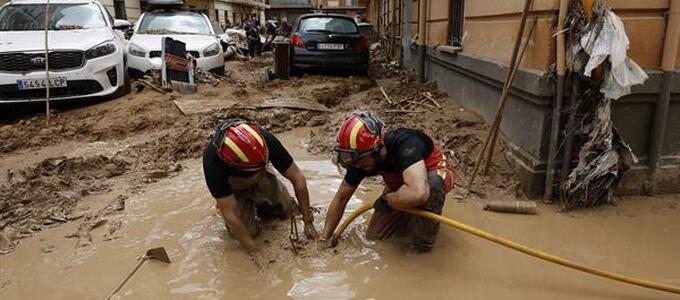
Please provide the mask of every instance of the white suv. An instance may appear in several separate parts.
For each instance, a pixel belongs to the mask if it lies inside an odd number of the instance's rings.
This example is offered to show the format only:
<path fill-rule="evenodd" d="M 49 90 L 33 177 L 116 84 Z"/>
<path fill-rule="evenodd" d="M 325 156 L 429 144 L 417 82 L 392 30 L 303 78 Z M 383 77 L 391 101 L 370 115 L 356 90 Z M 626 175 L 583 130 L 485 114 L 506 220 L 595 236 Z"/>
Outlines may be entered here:
<path fill-rule="evenodd" d="M 111 95 L 115 93 L 124 94 L 129 88 L 128 80 L 125 69 L 124 54 L 126 42 L 121 33 L 113 29 L 131 25 L 125 20 L 113 20 L 107 10 L 98 2 L 91 0 L 50 0 L 49 42 L 50 90 L 51 100 L 73 99 Z M 0 103 L 44 101 L 46 92 L 44 19 L 45 21 L 46 0 L 14 0 L 0 8 Z"/>
<path fill-rule="evenodd" d="M 198 67 L 216 74 L 224 75 L 224 55 L 220 40 L 206 15 L 202 12 L 184 9 L 171 5 L 169 6 L 156 6 L 142 15 L 136 25 L 133 34 L 128 43 L 128 65 L 131 76 L 135 78 L 141 77 L 153 69 L 160 69 L 162 60 L 161 55 L 162 37 L 169 37 L 185 43 L 187 52 L 195 58 Z"/>

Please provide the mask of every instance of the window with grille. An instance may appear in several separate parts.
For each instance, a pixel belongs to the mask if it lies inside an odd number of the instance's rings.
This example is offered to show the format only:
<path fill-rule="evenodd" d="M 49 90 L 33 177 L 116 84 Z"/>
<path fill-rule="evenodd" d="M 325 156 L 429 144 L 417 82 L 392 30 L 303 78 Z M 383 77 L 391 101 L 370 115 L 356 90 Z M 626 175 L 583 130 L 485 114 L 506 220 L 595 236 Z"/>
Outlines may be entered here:
<path fill-rule="evenodd" d="M 448 43 L 453 46 L 461 46 L 462 44 L 463 31 L 464 17 L 464 0 L 449 0 L 449 32 Z"/>

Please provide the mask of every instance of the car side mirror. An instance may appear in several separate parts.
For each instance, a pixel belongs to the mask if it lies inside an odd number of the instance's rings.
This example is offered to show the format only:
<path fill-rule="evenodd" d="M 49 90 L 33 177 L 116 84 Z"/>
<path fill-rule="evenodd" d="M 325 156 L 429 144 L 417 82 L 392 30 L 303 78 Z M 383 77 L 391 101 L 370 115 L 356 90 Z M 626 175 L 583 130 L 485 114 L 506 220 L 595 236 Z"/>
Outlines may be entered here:
<path fill-rule="evenodd" d="M 131 28 L 131 23 L 126 20 L 116 19 L 115 21 L 114 19 L 113 29 L 120 30 L 126 30 Z"/>

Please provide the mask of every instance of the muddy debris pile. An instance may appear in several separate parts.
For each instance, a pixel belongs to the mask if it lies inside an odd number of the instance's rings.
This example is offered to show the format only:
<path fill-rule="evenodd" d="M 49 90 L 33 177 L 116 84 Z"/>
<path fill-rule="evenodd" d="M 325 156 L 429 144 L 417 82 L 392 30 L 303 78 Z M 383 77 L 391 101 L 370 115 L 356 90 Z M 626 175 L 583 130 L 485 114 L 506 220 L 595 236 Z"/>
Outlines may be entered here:
<path fill-rule="evenodd" d="M 37 166 L 18 171 L 10 171 L 7 184 L 0 187 L 0 229 L 4 230 L 9 226 L 18 232 L 20 236 L 27 236 L 34 232 L 79 218 L 73 215 L 73 211 L 79 199 L 87 195 L 99 193 L 106 191 L 110 185 L 106 183 L 106 179 L 122 175 L 126 172 L 129 164 L 124 161 L 99 155 L 88 158 L 52 158 L 44 160 Z"/>

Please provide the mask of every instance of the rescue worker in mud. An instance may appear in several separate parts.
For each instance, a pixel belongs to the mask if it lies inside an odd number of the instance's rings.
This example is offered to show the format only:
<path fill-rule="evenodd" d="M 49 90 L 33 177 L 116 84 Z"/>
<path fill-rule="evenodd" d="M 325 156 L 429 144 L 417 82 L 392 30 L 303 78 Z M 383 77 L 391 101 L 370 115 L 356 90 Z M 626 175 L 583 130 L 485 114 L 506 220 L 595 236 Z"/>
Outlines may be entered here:
<path fill-rule="evenodd" d="M 203 152 L 203 168 L 206 182 L 210 192 L 217 202 L 217 209 L 221 214 L 229 231 L 252 256 L 259 250 L 253 239 L 259 232 L 259 220 L 286 219 L 292 214 L 302 213 L 304 224 L 304 234 L 312 240 L 318 236 L 313 224 L 314 219 L 309 202 L 309 195 L 305 177 L 289 153 L 277 138 L 265 129 L 240 119 L 229 119 L 217 126 L 215 134 Z M 270 162 L 273 167 L 293 184 L 298 204 L 294 201 L 285 187 L 269 167 Z"/>
<path fill-rule="evenodd" d="M 399 128 L 386 132 L 383 124 L 380 120 L 368 113 L 352 113 L 342 124 L 337 136 L 337 162 L 348 170 L 328 209 L 321 241 L 326 242 L 328 246 L 333 246 L 332 235 L 342 217 L 347 203 L 366 176 L 381 175 L 386 185 L 382 195 L 374 202 L 374 213 L 370 221 L 366 235 L 368 239 L 375 240 L 402 237 L 409 237 L 411 253 L 428 253 L 432 248 L 439 230 L 439 224 L 431 220 L 411 215 L 393 208 L 418 208 L 441 214 L 446 194 L 453 189 L 456 173 L 432 139 L 420 131 L 404 128 Z"/>

